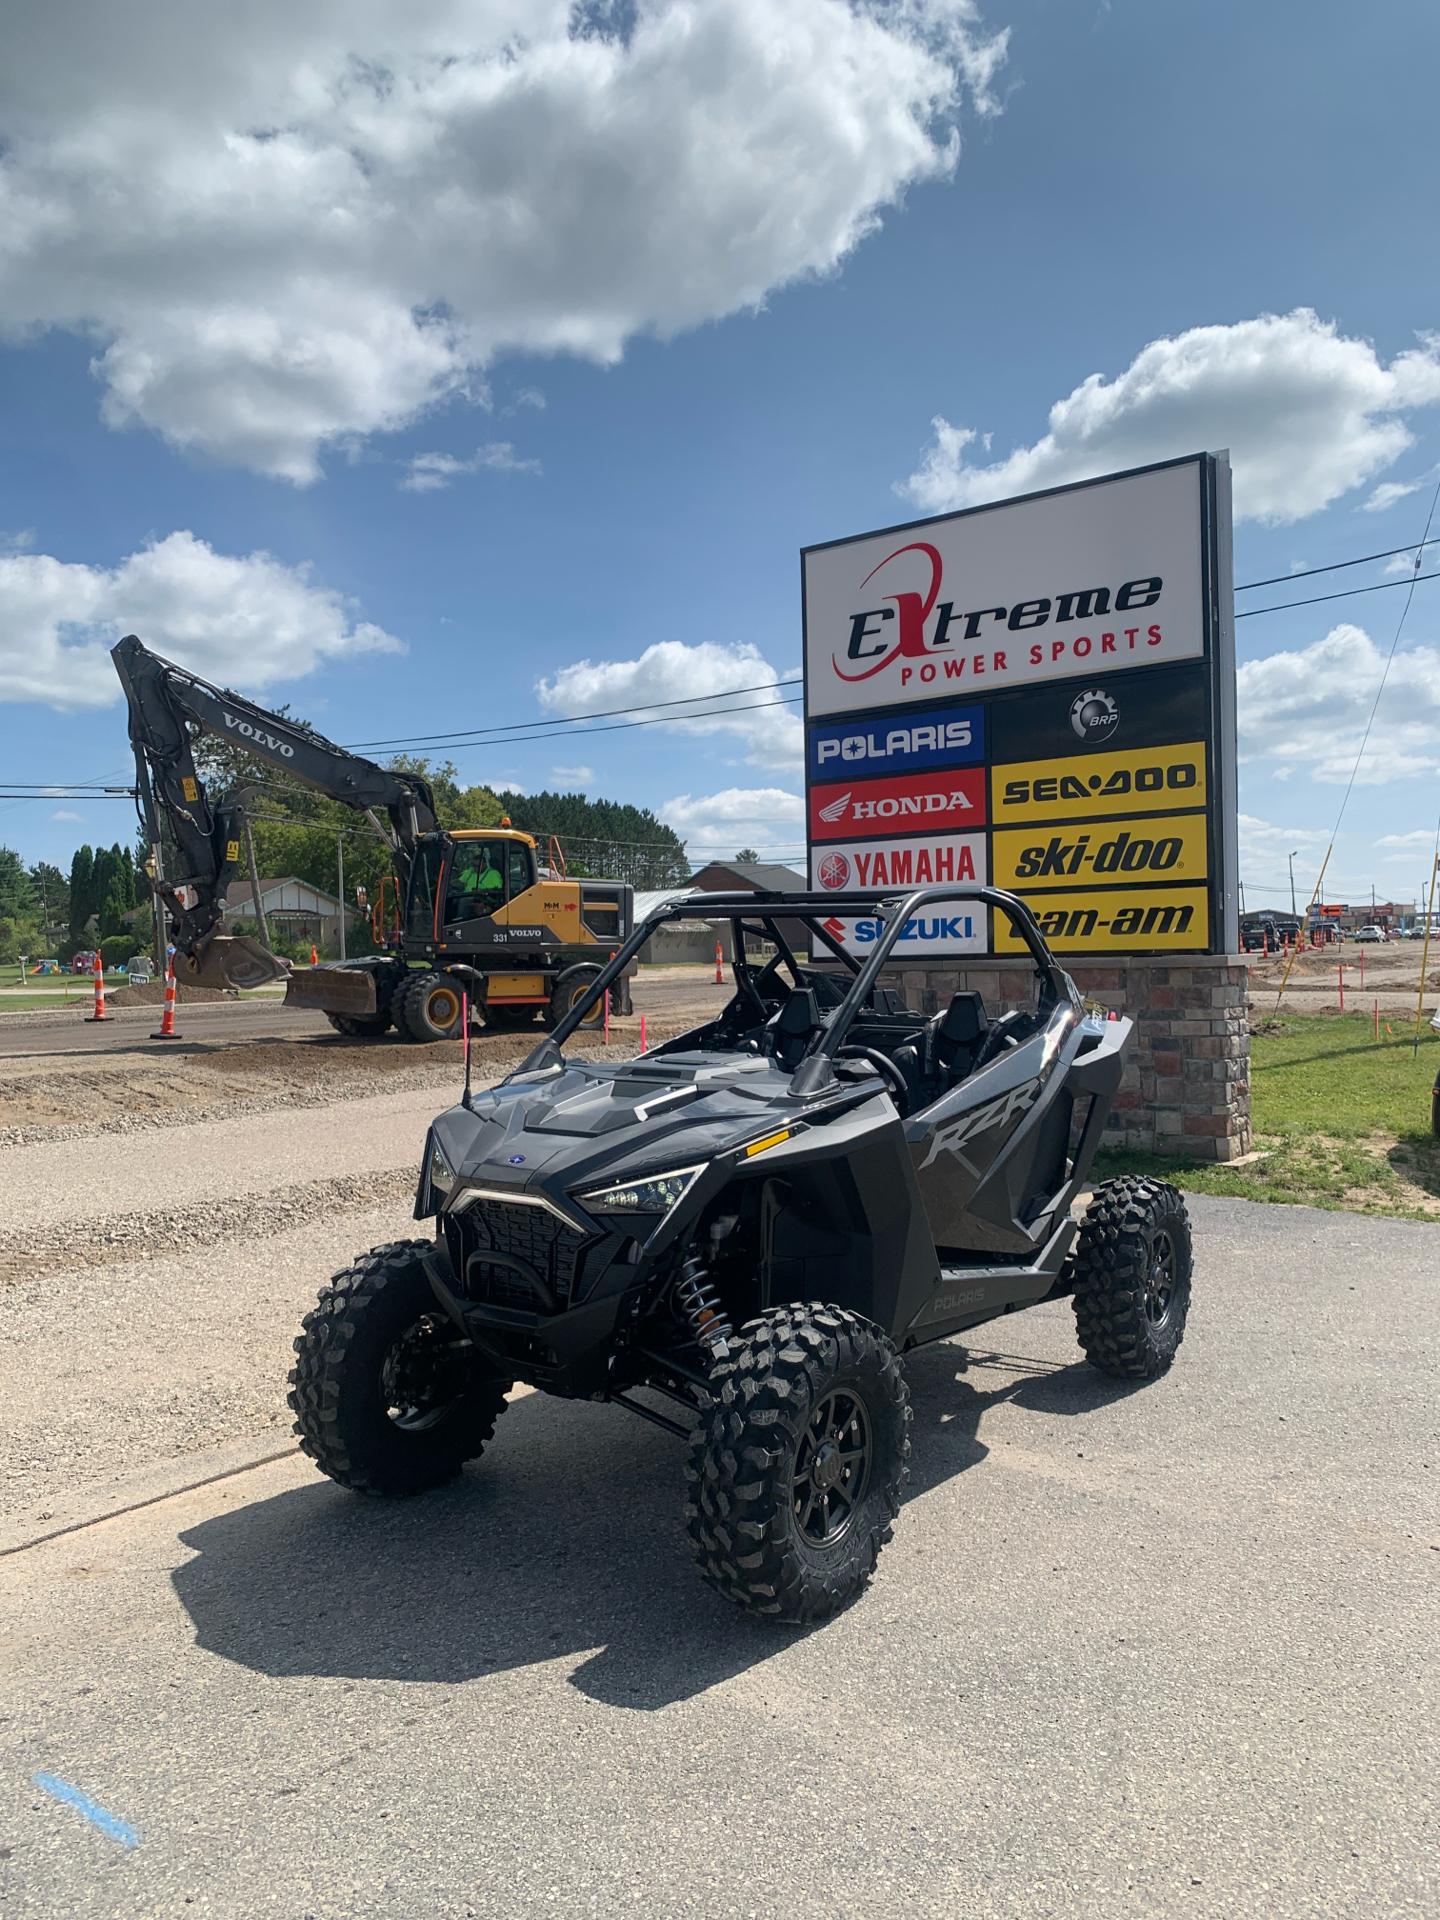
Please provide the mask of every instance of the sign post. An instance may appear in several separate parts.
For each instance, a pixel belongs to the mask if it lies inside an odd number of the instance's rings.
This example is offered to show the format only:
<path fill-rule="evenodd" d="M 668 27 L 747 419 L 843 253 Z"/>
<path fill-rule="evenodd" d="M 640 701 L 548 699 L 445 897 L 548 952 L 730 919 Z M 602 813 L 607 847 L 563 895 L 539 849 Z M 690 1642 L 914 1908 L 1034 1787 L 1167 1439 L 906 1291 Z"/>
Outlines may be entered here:
<path fill-rule="evenodd" d="M 807 807 L 811 884 L 822 889 L 986 879 L 1024 895 L 1058 954 L 1234 953 L 1239 946 L 1229 461 L 1226 454 L 1203 454 L 807 549 L 802 554 L 807 742 Z M 936 916 L 905 931 L 903 953 L 917 957 L 1021 951 L 1007 923 L 961 913 Z M 839 922 L 846 946 L 862 951 L 876 932 L 871 922 Z"/>

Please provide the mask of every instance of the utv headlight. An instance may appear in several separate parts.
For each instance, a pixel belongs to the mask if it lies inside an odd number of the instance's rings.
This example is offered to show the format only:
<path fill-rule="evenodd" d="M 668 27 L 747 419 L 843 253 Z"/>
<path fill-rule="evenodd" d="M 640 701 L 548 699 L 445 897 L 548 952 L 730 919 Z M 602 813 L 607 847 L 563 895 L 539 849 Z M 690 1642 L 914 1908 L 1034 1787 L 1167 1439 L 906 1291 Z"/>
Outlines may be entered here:
<path fill-rule="evenodd" d="M 448 1196 L 454 1186 L 456 1175 L 446 1159 L 440 1145 L 432 1139 L 428 1164 L 428 1177 L 431 1188 L 440 1195 Z"/>
<path fill-rule="evenodd" d="M 575 1195 L 588 1210 L 601 1213 L 663 1216 L 674 1208 L 704 1170 L 704 1166 L 692 1166 L 605 1188 Z"/>

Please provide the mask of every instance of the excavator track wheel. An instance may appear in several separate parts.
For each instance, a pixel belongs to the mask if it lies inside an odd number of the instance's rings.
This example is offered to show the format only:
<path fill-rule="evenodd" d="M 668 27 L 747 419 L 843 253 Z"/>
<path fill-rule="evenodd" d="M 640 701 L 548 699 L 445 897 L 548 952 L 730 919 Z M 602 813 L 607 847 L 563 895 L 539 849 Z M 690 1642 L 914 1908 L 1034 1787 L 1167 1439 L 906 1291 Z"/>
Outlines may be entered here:
<path fill-rule="evenodd" d="M 451 976 L 437 971 L 415 975 L 393 998 L 391 1012 L 406 1037 L 417 1042 L 429 1042 L 460 1037 L 463 1000 L 461 984 Z"/>

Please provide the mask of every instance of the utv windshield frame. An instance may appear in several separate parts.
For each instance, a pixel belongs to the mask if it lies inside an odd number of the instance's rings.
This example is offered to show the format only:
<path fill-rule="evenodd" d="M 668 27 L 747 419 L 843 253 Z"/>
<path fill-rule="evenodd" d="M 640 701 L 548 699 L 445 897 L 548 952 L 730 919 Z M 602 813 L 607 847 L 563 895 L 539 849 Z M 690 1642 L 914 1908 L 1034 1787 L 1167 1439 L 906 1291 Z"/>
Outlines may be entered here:
<path fill-rule="evenodd" d="M 1072 982 L 1050 952 L 1030 909 L 1021 898 L 996 887 L 972 883 L 928 886 L 901 895 L 891 891 L 837 894 L 761 892 L 694 894 L 654 909 L 588 985 L 553 1031 L 509 1078 L 559 1064 L 564 1044 L 657 929 L 671 919 L 692 918 L 701 910 L 705 919 L 731 921 L 738 968 L 745 969 L 743 938 L 747 924 L 775 947 L 794 977 L 800 965 L 778 923 L 798 922 L 852 974 L 845 999 L 810 1040 L 791 1081 L 795 1094 L 815 1092 L 831 1078 L 831 1065 L 856 1017 L 861 1013 L 908 922 L 923 909 L 946 902 L 973 901 L 1005 914 L 1032 957 L 1039 978 L 1043 1008 L 1077 1000 Z M 823 921 L 834 916 L 880 918 L 883 929 L 863 962 L 850 953 L 826 930 Z"/>

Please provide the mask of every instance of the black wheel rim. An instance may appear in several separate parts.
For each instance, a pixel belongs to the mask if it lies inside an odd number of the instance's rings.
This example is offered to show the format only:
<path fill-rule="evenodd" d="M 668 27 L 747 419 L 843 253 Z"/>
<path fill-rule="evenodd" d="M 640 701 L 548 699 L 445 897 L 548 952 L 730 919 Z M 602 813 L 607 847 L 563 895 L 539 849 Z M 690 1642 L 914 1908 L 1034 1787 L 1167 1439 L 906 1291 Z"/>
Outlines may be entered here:
<path fill-rule="evenodd" d="M 798 1530 L 811 1545 L 828 1548 L 840 1540 L 849 1529 L 868 1485 L 872 1453 L 871 1423 L 865 1405 L 854 1391 L 836 1388 L 824 1395 L 814 1408 L 798 1445 L 791 1487 L 792 1505 Z"/>
<path fill-rule="evenodd" d="M 404 1333 L 387 1352 L 380 1371 L 380 1399 L 390 1423 L 405 1432 L 421 1432 L 439 1425 L 466 1395 L 471 1348 L 459 1339 L 450 1323 L 437 1316 L 425 1315 Z"/>
<path fill-rule="evenodd" d="M 1156 1233 L 1152 1241 L 1144 1291 L 1144 1309 L 1146 1318 L 1153 1327 L 1159 1328 L 1168 1320 L 1174 1303 L 1177 1267 L 1176 1249 L 1170 1233 L 1162 1230 Z"/>

